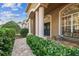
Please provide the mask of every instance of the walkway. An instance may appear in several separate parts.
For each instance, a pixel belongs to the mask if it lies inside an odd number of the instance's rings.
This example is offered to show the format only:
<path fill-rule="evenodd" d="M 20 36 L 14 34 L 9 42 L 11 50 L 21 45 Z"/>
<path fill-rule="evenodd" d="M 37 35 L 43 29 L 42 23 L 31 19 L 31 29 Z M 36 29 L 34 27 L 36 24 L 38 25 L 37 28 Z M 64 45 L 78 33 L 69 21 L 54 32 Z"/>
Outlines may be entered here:
<path fill-rule="evenodd" d="M 26 38 L 19 38 L 21 39 L 16 39 L 14 45 L 13 49 L 12 56 L 33 56 L 32 52 L 30 48 L 27 44 L 26 42 Z"/>

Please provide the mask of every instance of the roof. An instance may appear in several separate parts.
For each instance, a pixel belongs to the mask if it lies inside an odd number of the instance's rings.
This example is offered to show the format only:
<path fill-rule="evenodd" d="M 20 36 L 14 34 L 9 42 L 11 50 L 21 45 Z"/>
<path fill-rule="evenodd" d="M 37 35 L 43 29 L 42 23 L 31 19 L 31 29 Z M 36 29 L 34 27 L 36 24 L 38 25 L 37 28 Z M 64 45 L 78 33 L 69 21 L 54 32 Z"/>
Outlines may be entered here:
<path fill-rule="evenodd" d="M 26 9 L 26 13 L 28 11 L 30 6 L 31 6 L 31 3 L 28 3 L 28 5 Z"/>

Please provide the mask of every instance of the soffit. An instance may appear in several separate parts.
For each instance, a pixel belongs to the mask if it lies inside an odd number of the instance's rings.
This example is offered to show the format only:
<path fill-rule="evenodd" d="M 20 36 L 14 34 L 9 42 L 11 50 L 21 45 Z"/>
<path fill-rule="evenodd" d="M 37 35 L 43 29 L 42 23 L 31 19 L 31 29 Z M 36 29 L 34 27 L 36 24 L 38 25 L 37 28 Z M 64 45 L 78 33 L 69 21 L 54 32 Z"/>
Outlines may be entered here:
<path fill-rule="evenodd" d="M 45 15 L 50 13 L 56 9 L 58 8 L 65 7 L 63 6 L 67 5 L 67 3 L 49 3 L 47 8 L 45 8 Z"/>

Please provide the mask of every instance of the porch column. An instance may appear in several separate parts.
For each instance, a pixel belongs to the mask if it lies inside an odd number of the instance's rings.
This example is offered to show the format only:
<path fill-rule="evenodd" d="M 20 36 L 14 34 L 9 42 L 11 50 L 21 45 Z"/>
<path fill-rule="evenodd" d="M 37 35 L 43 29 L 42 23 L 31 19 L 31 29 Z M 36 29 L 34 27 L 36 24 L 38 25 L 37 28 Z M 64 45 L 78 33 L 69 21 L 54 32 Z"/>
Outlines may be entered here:
<path fill-rule="evenodd" d="M 62 32 L 61 25 L 61 17 L 60 19 L 61 15 L 60 17 L 61 14 L 59 12 L 59 27 L 58 25 L 59 29 L 58 31 L 60 36 L 61 36 L 61 30 Z"/>
<path fill-rule="evenodd" d="M 52 39 L 53 34 L 52 27 L 53 25 L 52 20 L 52 16 L 50 14 L 50 38 Z"/>
<path fill-rule="evenodd" d="M 31 34 L 31 19 L 29 19 L 29 34 Z"/>
<path fill-rule="evenodd" d="M 73 15 L 71 15 L 71 37 L 73 33 Z"/>
<path fill-rule="evenodd" d="M 40 37 L 44 37 L 44 7 L 40 6 L 39 9 L 39 35 Z"/>
<path fill-rule="evenodd" d="M 36 28 L 36 31 L 35 29 L 36 33 L 36 36 L 40 35 L 39 34 L 39 14 L 37 10 L 35 13 L 35 17 L 36 23 L 35 21 L 36 26 L 35 24 Z"/>

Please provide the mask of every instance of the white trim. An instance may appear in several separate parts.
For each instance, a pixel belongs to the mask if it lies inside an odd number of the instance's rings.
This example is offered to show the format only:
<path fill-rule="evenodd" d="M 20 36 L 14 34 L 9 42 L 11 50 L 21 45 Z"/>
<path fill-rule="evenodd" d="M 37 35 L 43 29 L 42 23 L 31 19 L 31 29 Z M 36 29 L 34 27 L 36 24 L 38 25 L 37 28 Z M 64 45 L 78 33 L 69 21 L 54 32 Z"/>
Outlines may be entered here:
<path fill-rule="evenodd" d="M 71 5 L 73 4 L 69 4 L 67 5 L 61 9 L 59 13 L 60 13 L 66 8 Z"/>
<path fill-rule="evenodd" d="M 38 9 L 35 13 L 35 35 L 38 36 L 39 36 L 39 14 Z"/>
<path fill-rule="evenodd" d="M 60 36 L 62 36 L 61 31 L 62 31 L 61 26 L 61 12 L 66 8 L 71 5 L 73 4 L 69 4 L 67 5 L 60 10 L 59 13 L 59 24 L 58 28 L 59 30 L 58 31 Z"/>
<path fill-rule="evenodd" d="M 29 19 L 29 34 L 31 34 L 31 19 Z"/>
<path fill-rule="evenodd" d="M 50 21 L 50 37 L 51 39 L 53 35 L 52 32 L 53 34 L 52 29 L 52 16 L 51 15 L 47 15 L 51 18 L 49 19 Z"/>
<path fill-rule="evenodd" d="M 71 33 L 73 33 L 73 13 L 71 16 Z"/>
<path fill-rule="evenodd" d="M 61 35 L 61 22 L 60 11 L 59 13 L 59 27 L 58 25 L 59 28 L 58 33 L 59 31 L 59 35 Z"/>
<path fill-rule="evenodd" d="M 79 12 L 74 12 L 76 13 L 69 14 L 61 17 L 66 17 L 71 15 L 76 14 L 78 13 L 79 15 Z"/>

